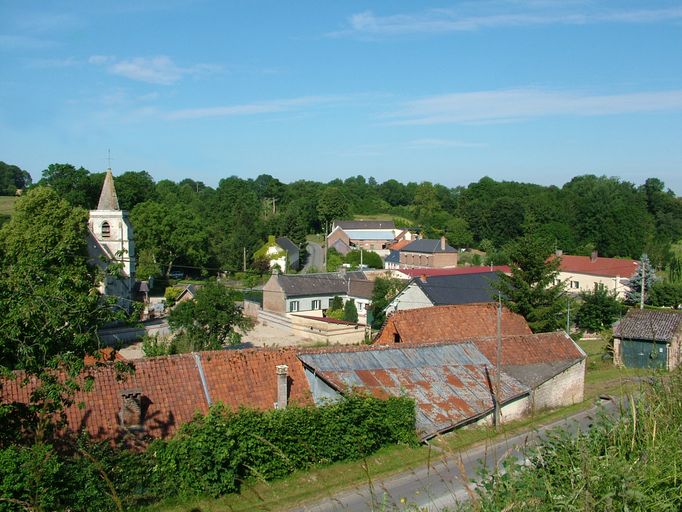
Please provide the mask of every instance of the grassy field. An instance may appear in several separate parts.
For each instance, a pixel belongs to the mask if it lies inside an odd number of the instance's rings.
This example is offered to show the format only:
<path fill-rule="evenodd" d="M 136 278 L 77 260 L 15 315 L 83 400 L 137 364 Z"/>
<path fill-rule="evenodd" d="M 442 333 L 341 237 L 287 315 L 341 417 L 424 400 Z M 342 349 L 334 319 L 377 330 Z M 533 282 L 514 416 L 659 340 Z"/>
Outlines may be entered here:
<path fill-rule="evenodd" d="M 205 512 L 260 510 L 283 510 L 304 502 L 322 500 L 345 488 L 365 483 L 370 479 L 384 478 L 389 475 L 409 470 L 423 465 L 431 458 L 441 455 L 426 446 L 412 448 L 394 446 L 382 450 L 362 461 L 340 463 L 296 473 L 282 480 L 271 482 L 248 482 L 240 493 L 215 499 L 199 498 L 191 500 L 172 500 L 152 507 L 147 510 L 177 512 L 194 509 Z M 587 340 L 579 343 L 588 356 L 585 386 L 585 402 L 554 411 L 544 411 L 530 418 L 508 423 L 497 433 L 489 428 L 461 429 L 441 436 L 432 443 L 438 451 L 450 454 L 479 443 L 489 441 L 498 436 L 508 436 L 530 427 L 536 428 L 593 405 L 596 398 L 602 395 L 621 395 L 637 385 L 637 378 L 651 374 L 650 372 L 615 368 L 610 361 L 604 359 L 605 343 L 600 340 Z"/>
<path fill-rule="evenodd" d="M 11 215 L 14 209 L 14 206 L 17 198 L 14 196 L 0 196 L 0 216 L 5 215 Z"/>

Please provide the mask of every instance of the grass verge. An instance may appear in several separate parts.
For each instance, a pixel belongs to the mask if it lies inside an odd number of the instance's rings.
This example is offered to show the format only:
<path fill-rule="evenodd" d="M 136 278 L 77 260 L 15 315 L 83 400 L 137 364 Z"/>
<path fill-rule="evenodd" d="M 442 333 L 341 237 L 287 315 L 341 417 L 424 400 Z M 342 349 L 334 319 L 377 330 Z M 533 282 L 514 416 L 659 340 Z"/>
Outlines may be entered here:
<path fill-rule="evenodd" d="M 5 215 L 9 216 L 13 213 L 15 204 L 17 198 L 14 196 L 0 196 L 0 215 Z"/>

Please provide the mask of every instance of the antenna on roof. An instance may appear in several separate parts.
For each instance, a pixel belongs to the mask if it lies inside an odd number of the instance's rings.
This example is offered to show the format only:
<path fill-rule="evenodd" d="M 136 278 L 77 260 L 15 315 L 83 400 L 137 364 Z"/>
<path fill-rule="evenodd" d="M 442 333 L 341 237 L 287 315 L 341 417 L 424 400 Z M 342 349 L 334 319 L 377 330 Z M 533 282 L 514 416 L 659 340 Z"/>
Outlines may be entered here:
<path fill-rule="evenodd" d="M 501 292 L 498 292 L 497 324 L 497 343 L 496 358 L 495 387 L 494 420 L 495 428 L 499 430 L 501 411 L 500 403 L 501 401 L 500 383 L 501 363 L 502 339 L 502 328 L 501 324 L 502 318 L 502 311 Z"/>

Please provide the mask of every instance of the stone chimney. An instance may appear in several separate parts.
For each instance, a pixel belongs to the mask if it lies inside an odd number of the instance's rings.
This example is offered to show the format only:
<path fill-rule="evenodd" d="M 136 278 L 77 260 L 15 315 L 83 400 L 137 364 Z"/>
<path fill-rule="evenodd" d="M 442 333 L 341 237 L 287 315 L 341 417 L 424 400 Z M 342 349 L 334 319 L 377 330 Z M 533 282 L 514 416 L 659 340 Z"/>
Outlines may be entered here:
<path fill-rule="evenodd" d="M 142 426 L 142 391 L 139 389 L 130 389 L 119 392 L 122 400 L 122 406 L 119 412 L 119 418 L 122 427 L 133 430 L 140 429 Z"/>
<path fill-rule="evenodd" d="M 591 255 L 590 260 L 592 263 L 596 262 L 596 261 L 598 257 L 598 251 L 594 250 L 596 251 L 592 251 Z"/>
<path fill-rule="evenodd" d="M 288 365 L 276 365 L 277 383 L 277 396 L 276 409 L 284 409 L 287 407 L 288 399 Z"/>
<path fill-rule="evenodd" d="M 444 236 L 441 236 L 440 241 L 440 247 L 441 251 L 445 251 L 446 245 L 446 240 Z"/>

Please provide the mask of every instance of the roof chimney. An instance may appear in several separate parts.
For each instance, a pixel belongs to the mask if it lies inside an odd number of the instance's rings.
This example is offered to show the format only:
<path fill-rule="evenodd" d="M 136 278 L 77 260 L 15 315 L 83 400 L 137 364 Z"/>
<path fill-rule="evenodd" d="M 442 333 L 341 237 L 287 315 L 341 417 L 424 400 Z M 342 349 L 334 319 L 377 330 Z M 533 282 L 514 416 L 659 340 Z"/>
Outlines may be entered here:
<path fill-rule="evenodd" d="M 591 255 L 590 260 L 592 263 L 596 262 L 596 261 L 598 257 L 598 251 L 594 250 L 596 251 L 592 251 Z"/>
<path fill-rule="evenodd" d="M 277 401 L 275 405 L 277 409 L 284 409 L 287 407 L 288 399 L 288 365 L 276 365 L 277 385 Z"/>
<path fill-rule="evenodd" d="M 425 274 L 421 274 L 419 278 L 422 283 L 427 283 L 427 275 Z"/>
<path fill-rule="evenodd" d="M 440 247 L 441 251 L 445 251 L 446 245 L 446 240 L 444 236 L 441 236 L 440 241 Z"/>
<path fill-rule="evenodd" d="M 555 256 L 557 257 L 561 257 L 563 255 L 563 251 L 560 249 L 556 249 L 555 252 Z"/>

